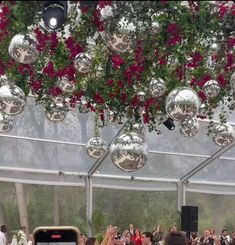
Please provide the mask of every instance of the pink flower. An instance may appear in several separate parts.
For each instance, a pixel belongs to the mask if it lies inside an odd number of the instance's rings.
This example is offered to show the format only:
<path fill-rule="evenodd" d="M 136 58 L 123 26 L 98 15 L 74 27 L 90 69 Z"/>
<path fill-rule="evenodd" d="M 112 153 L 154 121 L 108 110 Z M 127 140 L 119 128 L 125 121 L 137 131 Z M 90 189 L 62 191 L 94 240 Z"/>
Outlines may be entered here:
<path fill-rule="evenodd" d="M 18 65 L 18 72 L 22 75 L 30 75 L 30 77 L 33 73 L 33 69 L 31 65 L 27 64 L 22 64 Z"/>
<path fill-rule="evenodd" d="M 222 18 L 224 17 L 228 10 L 228 7 L 223 4 L 219 4 L 218 6 L 219 10 L 218 8 L 219 13 L 219 17 Z"/>
<path fill-rule="evenodd" d="M 203 94 L 205 93 L 201 91 L 197 93 L 199 94 L 198 95 L 202 102 L 207 100 L 207 98 L 205 94 Z"/>
<path fill-rule="evenodd" d="M 121 94 L 121 99 L 122 103 L 126 102 L 127 98 L 127 94 L 123 92 Z"/>
<path fill-rule="evenodd" d="M 119 69 L 120 67 L 124 62 L 124 60 L 120 55 L 116 54 L 117 55 L 113 55 L 111 59 L 112 61 L 112 67 L 115 69 Z"/>
<path fill-rule="evenodd" d="M 109 86 L 113 86 L 113 82 L 115 82 L 111 79 L 108 79 L 106 82 L 107 85 Z"/>
<path fill-rule="evenodd" d="M 40 50 L 40 52 L 44 50 L 49 40 L 48 36 L 42 32 L 39 28 L 36 28 L 34 31 L 34 33 L 36 34 L 37 44 L 37 48 L 39 52 Z"/>
<path fill-rule="evenodd" d="M 206 82 L 210 80 L 211 80 L 211 76 L 209 74 L 205 74 L 199 82 L 198 80 L 198 85 L 199 87 L 203 87 Z"/>
<path fill-rule="evenodd" d="M 51 33 L 50 39 L 51 43 L 50 50 L 51 48 L 51 52 L 52 54 L 55 53 L 57 45 L 58 45 L 58 38 L 56 32 L 52 32 L 54 33 Z"/>
<path fill-rule="evenodd" d="M 138 107 L 140 101 L 139 100 L 138 96 L 136 95 L 132 98 L 131 102 L 131 106 L 135 108 Z"/>

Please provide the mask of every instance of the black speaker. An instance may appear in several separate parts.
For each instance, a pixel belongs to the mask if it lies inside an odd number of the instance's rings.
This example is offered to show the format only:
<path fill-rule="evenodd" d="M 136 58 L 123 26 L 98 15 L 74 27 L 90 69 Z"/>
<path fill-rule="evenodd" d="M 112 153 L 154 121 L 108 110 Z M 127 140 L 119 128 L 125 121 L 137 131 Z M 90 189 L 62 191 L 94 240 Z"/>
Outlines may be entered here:
<path fill-rule="evenodd" d="M 181 229 L 182 231 L 197 232 L 198 230 L 198 207 L 196 206 L 182 206 L 181 209 Z"/>

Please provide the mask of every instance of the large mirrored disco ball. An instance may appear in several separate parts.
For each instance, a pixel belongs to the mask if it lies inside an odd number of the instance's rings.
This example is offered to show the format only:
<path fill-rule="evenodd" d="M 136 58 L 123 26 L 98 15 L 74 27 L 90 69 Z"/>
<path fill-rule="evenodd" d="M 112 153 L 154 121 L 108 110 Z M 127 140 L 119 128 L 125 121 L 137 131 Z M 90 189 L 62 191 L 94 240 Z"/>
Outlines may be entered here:
<path fill-rule="evenodd" d="M 78 72 L 85 74 L 89 72 L 90 72 L 92 65 L 93 62 L 91 56 L 87 53 L 82 52 L 80 53 L 75 57 L 74 64 L 75 67 Z"/>
<path fill-rule="evenodd" d="M 103 156 L 107 150 L 107 145 L 104 140 L 100 137 L 93 137 L 87 142 L 86 146 L 86 150 L 88 155 L 93 158 L 99 158 Z"/>
<path fill-rule="evenodd" d="M 124 131 L 128 133 L 130 132 L 130 133 L 132 132 L 137 134 L 143 138 L 145 138 L 146 132 L 144 125 L 140 122 L 134 122 L 130 121 L 126 123 L 124 127 Z"/>
<path fill-rule="evenodd" d="M 199 123 L 197 119 L 195 118 L 191 118 L 193 119 L 187 119 L 180 123 L 180 128 L 179 130 L 181 135 L 185 137 L 191 137 L 195 136 L 198 132 L 199 127 Z"/>
<path fill-rule="evenodd" d="M 20 113 L 24 110 L 24 108 L 26 101 L 26 97 L 24 92 L 18 86 L 14 85 L 5 85 L 1 87 L 0 88 L 0 98 L 1 108 L 6 114 L 11 115 L 16 115 Z"/>
<path fill-rule="evenodd" d="M 0 132 L 6 132 L 11 130 L 13 126 L 13 121 L 10 117 L 10 116 L 1 111 L 0 112 Z"/>
<path fill-rule="evenodd" d="M 203 87 L 203 91 L 207 97 L 207 98 L 211 99 L 216 97 L 216 95 L 217 97 L 220 91 L 220 87 L 217 81 L 215 80 L 210 80 L 206 82 Z"/>
<path fill-rule="evenodd" d="M 142 137 L 135 133 L 125 133 L 114 139 L 114 140 L 111 145 L 110 149 L 112 162 L 113 162 L 115 166 L 124 171 L 129 172 L 135 171 L 143 167 L 146 163 L 148 159 L 148 150 L 147 145 Z"/>
<path fill-rule="evenodd" d="M 166 85 L 164 80 L 160 78 L 153 78 L 150 82 L 149 87 L 149 91 L 152 97 L 157 98 L 162 96 L 166 91 L 167 90 Z"/>
<path fill-rule="evenodd" d="M 38 59 L 39 53 L 37 49 L 37 44 L 35 36 L 33 34 L 19 33 L 13 37 L 10 43 L 8 50 L 10 56 L 16 61 L 23 64 L 29 64 L 33 63 Z"/>
<path fill-rule="evenodd" d="M 188 87 L 178 87 L 171 91 L 168 95 L 165 101 L 165 109 L 170 118 L 177 121 L 184 121 L 185 119 L 189 119 L 194 117 L 197 115 L 200 105 L 200 100 L 198 96 L 194 90 Z"/>
<path fill-rule="evenodd" d="M 76 83 L 75 85 L 74 81 L 69 80 L 67 76 L 62 76 L 64 77 L 59 78 L 57 82 L 57 86 L 64 92 L 69 93 L 75 92 L 74 91 L 76 87 Z"/>
<path fill-rule="evenodd" d="M 45 109 L 46 116 L 50 121 L 55 122 L 60 122 L 64 120 L 67 114 L 67 106 L 63 103 L 61 103 L 49 102 Z"/>
<path fill-rule="evenodd" d="M 220 146 L 226 146 L 230 144 L 234 139 L 235 135 L 234 130 L 232 126 L 228 124 L 221 124 L 216 126 L 215 126 L 213 130 L 213 139 L 214 143 Z"/>
<path fill-rule="evenodd" d="M 131 51 L 132 51 L 135 44 L 135 36 L 133 32 L 127 28 L 125 27 L 120 27 L 120 28 L 112 30 L 109 28 L 105 31 L 104 35 L 104 39 L 106 43 L 107 46 L 113 51 L 121 54 L 130 52 Z"/>

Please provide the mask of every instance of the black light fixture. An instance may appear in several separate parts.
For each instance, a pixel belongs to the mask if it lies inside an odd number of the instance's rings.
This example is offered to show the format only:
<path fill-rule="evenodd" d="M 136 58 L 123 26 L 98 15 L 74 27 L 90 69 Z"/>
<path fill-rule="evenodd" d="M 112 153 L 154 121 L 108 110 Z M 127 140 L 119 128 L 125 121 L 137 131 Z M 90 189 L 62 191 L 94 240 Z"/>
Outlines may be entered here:
<path fill-rule="evenodd" d="M 175 125 L 173 119 L 169 118 L 167 120 L 162 123 L 170 130 L 174 130 L 175 129 Z"/>
<path fill-rule="evenodd" d="M 62 27 L 67 17 L 67 1 L 43 1 L 42 12 L 43 19 L 45 26 L 46 26 L 52 30 L 54 30 L 58 29 Z"/>

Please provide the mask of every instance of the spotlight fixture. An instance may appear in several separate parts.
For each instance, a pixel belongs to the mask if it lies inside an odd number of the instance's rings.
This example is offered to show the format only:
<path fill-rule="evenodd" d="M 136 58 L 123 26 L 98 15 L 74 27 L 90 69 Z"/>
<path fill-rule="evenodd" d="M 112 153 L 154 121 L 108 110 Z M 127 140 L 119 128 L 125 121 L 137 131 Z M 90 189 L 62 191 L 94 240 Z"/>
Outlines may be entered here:
<path fill-rule="evenodd" d="M 67 1 L 43 1 L 42 12 L 43 19 L 45 26 L 46 26 L 52 30 L 54 30 L 58 29 L 62 27 L 67 17 Z"/>
<path fill-rule="evenodd" d="M 175 129 L 175 125 L 173 119 L 169 118 L 167 120 L 162 123 L 170 130 L 174 130 Z"/>

